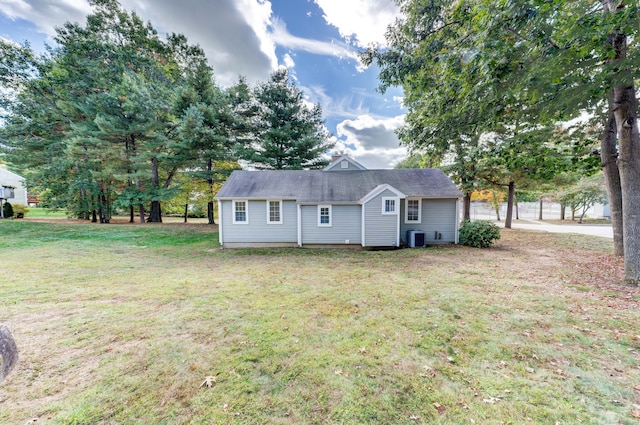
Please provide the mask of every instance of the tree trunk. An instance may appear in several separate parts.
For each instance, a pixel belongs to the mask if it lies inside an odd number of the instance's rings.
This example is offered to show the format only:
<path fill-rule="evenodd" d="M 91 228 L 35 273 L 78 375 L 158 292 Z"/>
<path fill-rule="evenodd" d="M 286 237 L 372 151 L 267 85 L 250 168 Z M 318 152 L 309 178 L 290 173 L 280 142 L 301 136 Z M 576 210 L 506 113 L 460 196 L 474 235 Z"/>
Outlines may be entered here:
<path fill-rule="evenodd" d="M 519 207 L 517 197 L 517 195 L 514 200 L 515 208 L 516 220 L 519 220 Z"/>
<path fill-rule="evenodd" d="M 134 207 L 135 206 L 131 205 L 129 207 L 129 214 L 130 218 L 129 219 L 129 223 L 134 223 L 134 218 L 135 214 L 134 211 Z"/>
<path fill-rule="evenodd" d="M 620 256 L 624 256 L 623 228 L 622 205 L 622 197 L 620 177 L 617 160 L 618 156 L 616 141 L 616 124 L 612 102 L 610 99 L 610 109 L 604 131 L 601 138 L 601 164 L 604 174 L 610 209 L 613 234 L 614 254 Z"/>
<path fill-rule="evenodd" d="M 143 203 L 141 201 L 138 206 L 139 208 L 139 222 L 140 224 L 144 224 L 145 222 L 145 208 Z"/>
<path fill-rule="evenodd" d="M 213 178 L 213 162 L 211 158 L 209 158 L 207 164 L 208 177 L 207 181 L 209 189 L 211 190 L 210 196 L 212 195 L 213 189 L 213 185 L 214 181 Z M 213 200 L 209 200 L 207 204 L 207 210 L 208 224 L 215 224 L 214 211 L 214 205 Z"/>
<path fill-rule="evenodd" d="M 514 202 L 515 188 L 515 182 L 511 181 L 508 185 L 508 195 L 507 208 L 505 222 L 505 228 L 511 229 L 512 225 L 513 207 Z"/>
<path fill-rule="evenodd" d="M 151 207 L 150 209 L 148 221 L 151 222 L 160 223 L 162 222 L 161 205 L 160 201 L 159 200 L 155 200 L 151 202 Z"/>
<path fill-rule="evenodd" d="M 625 282 L 636 285 L 640 284 L 640 136 L 637 123 L 637 101 L 633 85 L 614 87 L 614 112 L 619 140 L 619 153 L 618 162 L 622 195 L 624 263 L 625 267 Z"/>
<path fill-rule="evenodd" d="M 184 223 L 187 223 L 188 209 L 188 204 L 185 204 L 184 215 Z"/>
<path fill-rule="evenodd" d="M 161 207 L 160 200 L 152 200 L 151 205 L 148 222 L 162 222 Z M 152 159 L 152 185 L 155 191 L 159 189 L 159 173 L 158 160 L 155 156 Z"/>
<path fill-rule="evenodd" d="M 466 191 L 463 200 L 463 221 L 470 221 L 470 220 L 471 198 L 472 192 Z"/>
<path fill-rule="evenodd" d="M 543 198 L 540 198 L 539 203 L 539 213 L 538 220 L 542 221 L 543 219 Z"/>
<path fill-rule="evenodd" d="M 566 205 L 562 204 L 561 203 L 560 214 L 560 220 L 565 220 L 566 210 Z"/>
<path fill-rule="evenodd" d="M 144 204 L 141 198 L 142 185 L 140 177 L 138 174 L 138 171 L 136 161 L 137 153 L 137 149 L 134 136 L 130 136 L 130 144 L 131 158 L 133 159 L 134 167 L 134 172 L 136 175 L 135 181 L 138 194 L 139 223 L 144 225 L 145 221 L 145 209 Z"/>
<path fill-rule="evenodd" d="M 215 224 L 214 213 L 214 203 L 213 201 L 209 201 L 207 204 L 207 210 L 208 224 Z"/>
<path fill-rule="evenodd" d="M 622 199 L 622 218 L 624 259 L 625 273 L 625 283 L 640 285 L 640 137 L 637 121 L 637 103 L 632 74 L 629 70 L 630 65 L 625 63 L 627 52 L 627 35 L 622 32 L 614 32 L 610 37 L 615 53 L 614 61 L 620 62 L 619 72 L 613 75 L 613 96 L 612 109 L 615 119 L 619 142 L 618 166 L 619 170 Z M 629 6 L 622 2 L 603 1 L 605 12 L 617 13 Z"/>

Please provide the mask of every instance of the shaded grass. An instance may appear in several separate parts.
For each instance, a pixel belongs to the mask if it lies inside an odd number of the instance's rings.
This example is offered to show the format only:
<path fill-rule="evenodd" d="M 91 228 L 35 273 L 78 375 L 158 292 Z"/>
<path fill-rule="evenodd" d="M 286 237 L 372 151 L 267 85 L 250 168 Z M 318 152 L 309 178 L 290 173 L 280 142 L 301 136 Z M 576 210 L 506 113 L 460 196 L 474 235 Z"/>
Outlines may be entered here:
<path fill-rule="evenodd" d="M 610 250 L 600 238 L 507 231 L 493 250 L 452 247 L 378 252 L 292 249 L 218 250 L 216 233 L 208 226 L 107 226 L 14 222 L 0 223 L 5 264 L 12 264 L 12 279 L 0 280 L 0 320 L 12 326 L 21 352 L 21 366 L 0 389 L 0 423 L 21 424 L 34 417 L 52 424 L 119 423 L 318 423 L 445 423 L 637 423 L 630 414 L 640 402 L 639 380 L 638 301 L 609 293 L 600 299 L 597 286 L 586 290 L 570 280 L 573 270 L 557 260 Z"/>

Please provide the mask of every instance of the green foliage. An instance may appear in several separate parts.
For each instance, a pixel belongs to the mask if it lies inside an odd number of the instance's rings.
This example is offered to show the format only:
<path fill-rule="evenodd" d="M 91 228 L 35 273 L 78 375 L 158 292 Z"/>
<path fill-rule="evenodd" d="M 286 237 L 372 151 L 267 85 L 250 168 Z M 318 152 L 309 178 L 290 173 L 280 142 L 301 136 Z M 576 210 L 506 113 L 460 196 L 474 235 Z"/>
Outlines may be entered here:
<path fill-rule="evenodd" d="M 600 13 L 593 13 L 601 6 L 600 2 L 497 2 L 488 0 L 444 1 L 398 0 L 403 16 L 387 32 L 388 49 L 371 48 L 361 56 L 365 64 L 378 63 L 382 91 L 391 86 L 403 86 L 408 112 L 404 127 L 399 130 L 400 140 L 412 151 L 426 155 L 431 161 L 440 163 L 465 192 L 474 190 L 487 183 L 502 187 L 513 182 L 515 188 L 534 190 L 553 180 L 556 174 L 566 170 L 579 168 L 587 174 L 597 171 L 597 158 L 590 154 L 598 140 L 578 129 L 556 124 L 580 115 L 587 106 L 596 116 L 606 95 L 601 77 L 602 61 L 588 56 L 605 49 L 612 26 L 601 21 Z M 635 22 L 632 14 L 627 12 L 625 25 Z M 613 25 L 611 18 L 601 18 Z M 575 66 L 582 71 L 573 72 Z M 631 66 L 624 69 L 639 69 Z"/>
<path fill-rule="evenodd" d="M 92 3 L 94 9 L 85 24 L 67 23 L 58 29 L 55 39 L 59 47 L 40 58 L 26 46 L 17 47 L 7 43 L 0 43 L 2 65 L 15 90 L 1 93 L 0 111 L 7 112 L 6 123 L 1 130 L 6 159 L 24 174 L 32 189 L 42 194 L 51 208 L 67 208 L 75 217 L 87 217 L 96 212 L 102 222 L 108 222 L 115 207 L 126 208 L 136 206 L 143 212 L 151 205 L 151 222 L 161 218 L 161 203 L 180 193 L 178 174 L 188 172 L 211 183 L 215 179 L 209 163 L 229 159 L 237 139 L 231 132 L 237 126 L 233 111 L 234 101 L 215 85 L 212 72 L 200 47 L 189 45 L 184 36 L 173 34 L 162 40 L 151 24 L 144 23 L 135 13 L 124 11 L 116 0 L 100 0 Z"/>
<path fill-rule="evenodd" d="M 5 202 L 2 206 L 4 219 L 5 218 L 10 218 L 14 217 L 14 210 L 12 204 L 8 202 Z"/>
<path fill-rule="evenodd" d="M 475 221 L 465 221 L 459 230 L 459 243 L 468 246 L 482 248 L 489 248 L 496 240 L 500 239 L 500 230 L 498 226 L 489 221 L 481 220 Z"/>
<path fill-rule="evenodd" d="M 29 208 L 27 206 L 20 204 L 13 204 L 13 211 L 15 215 L 16 218 L 24 218 L 27 214 L 29 212 Z"/>
<path fill-rule="evenodd" d="M 335 145 L 329 141 L 330 135 L 323 124 L 321 107 L 318 103 L 310 110 L 304 102 L 302 92 L 289 79 L 288 70 L 282 69 L 272 74 L 269 81 L 258 85 L 254 91 L 254 98 L 258 106 L 255 115 L 252 143 L 243 151 L 244 157 L 259 169 L 315 169 L 325 167 L 329 162 L 321 157 Z"/>
<path fill-rule="evenodd" d="M 604 185 L 603 173 L 600 173 L 594 176 L 583 178 L 575 184 L 560 191 L 556 194 L 556 199 L 562 204 L 570 207 L 572 212 L 572 219 L 578 213 L 580 214 L 579 221 L 581 223 L 586 211 L 596 203 L 603 203 L 607 201 L 607 194 Z"/>

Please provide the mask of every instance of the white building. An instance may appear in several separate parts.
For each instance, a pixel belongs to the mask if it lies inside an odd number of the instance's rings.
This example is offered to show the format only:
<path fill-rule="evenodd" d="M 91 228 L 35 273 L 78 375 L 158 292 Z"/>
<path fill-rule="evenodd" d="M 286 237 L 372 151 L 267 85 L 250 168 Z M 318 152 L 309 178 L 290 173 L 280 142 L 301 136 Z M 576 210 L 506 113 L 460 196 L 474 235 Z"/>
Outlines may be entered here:
<path fill-rule="evenodd" d="M 16 204 L 27 205 L 27 193 L 25 185 L 25 179 L 22 177 L 4 168 L 0 168 L 0 198 L 3 198 L 1 202 L 9 202 L 12 204 Z M 13 188 L 13 190 L 2 190 L 3 187 L 8 188 Z"/>

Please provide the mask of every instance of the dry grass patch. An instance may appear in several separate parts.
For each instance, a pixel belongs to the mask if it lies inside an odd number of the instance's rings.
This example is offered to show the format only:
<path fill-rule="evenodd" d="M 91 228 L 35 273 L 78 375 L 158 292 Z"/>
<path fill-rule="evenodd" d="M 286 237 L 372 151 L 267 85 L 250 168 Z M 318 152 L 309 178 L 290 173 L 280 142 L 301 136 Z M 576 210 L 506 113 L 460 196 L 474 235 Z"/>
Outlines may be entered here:
<path fill-rule="evenodd" d="M 22 363 L 0 389 L 0 423 L 23 424 L 32 417 L 45 424 L 186 423 L 305 423 L 488 424 L 511 423 L 633 423 L 640 404 L 640 343 L 638 334 L 640 291 L 619 285 L 620 262 L 609 254 L 611 242 L 585 236 L 506 231 L 495 248 L 483 250 L 454 246 L 400 251 L 218 250 L 214 234 L 208 226 L 84 226 L 1 222 L 5 264 L 12 264 L 12 278 L 0 281 L 0 320 L 10 325 L 18 341 Z"/>

